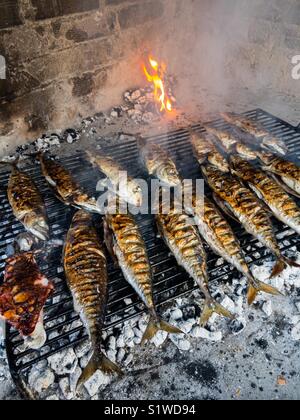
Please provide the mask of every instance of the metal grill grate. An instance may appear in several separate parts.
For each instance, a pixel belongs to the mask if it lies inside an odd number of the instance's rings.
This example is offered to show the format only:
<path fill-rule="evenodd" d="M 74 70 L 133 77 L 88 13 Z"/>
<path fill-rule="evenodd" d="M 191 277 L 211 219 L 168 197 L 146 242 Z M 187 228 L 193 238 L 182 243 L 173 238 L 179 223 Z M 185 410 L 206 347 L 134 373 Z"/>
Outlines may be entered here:
<path fill-rule="evenodd" d="M 41 269 L 50 279 L 54 279 L 56 291 L 45 307 L 45 325 L 49 339 L 40 351 L 22 350 L 22 338 L 11 328 L 7 328 L 6 341 L 7 353 L 12 375 L 18 386 L 23 387 L 19 376 L 36 363 L 67 347 L 78 345 L 87 335 L 77 315 L 74 311 L 71 297 L 66 285 L 62 268 L 61 258 L 62 248 L 53 251 L 47 262 L 40 261 Z M 138 216 L 138 221 L 145 239 L 154 273 L 154 294 L 157 305 L 161 305 L 194 289 L 194 285 L 185 272 L 178 266 L 161 239 L 157 238 L 152 216 Z M 110 328 L 134 317 L 144 309 L 134 291 L 125 281 L 119 269 L 115 269 L 109 259 L 109 300 L 105 327 Z M 148 138 L 168 148 L 183 176 L 188 179 L 199 177 L 199 167 L 192 153 L 187 130 L 181 129 L 167 134 Z M 39 166 L 35 165 L 26 169 L 40 189 L 45 199 L 52 231 L 52 237 L 62 239 L 67 231 L 74 211 L 66 207 L 57 200 L 47 186 L 40 172 Z M 274 134 L 282 137 L 289 147 L 293 158 L 300 159 L 300 131 L 283 121 L 261 110 L 246 112 L 247 116 L 259 121 Z M 15 237 L 24 230 L 21 224 L 15 220 L 8 202 L 5 190 L 0 190 L 0 268 L 2 272 L 5 265 L 7 246 L 13 242 Z M 138 165 L 138 152 L 136 141 L 133 140 L 115 145 L 105 145 L 107 152 L 126 167 L 133 176 L 141 176 L 142 172 Z M 95 179 L 99 178 L 80 153 L 61 161 L 92 194 L 95 190 Z M 249 263 L 263 260 L 270 253 L 239 227 L 235 226 L 236 232 L 246 253 Z M 212 282 L 223 278 L 230 280 L 237 272 L 227 264 L 216 267 L 217 257 L 208 250 L 209 271 Z M 275 221 L 275 228 L 280 237 L 279 241 L 282 251 L 296 246 L 300 250 L 300 237 L 279 223 Z M 0 185 L 7 187 L 9 172 L 1 172 L 0 177 Z M 226 126 L 222 120 L 214 121 L 215 126 Z M 203 130 L 200 123 L 193 127 L 199 131 Z M 123 300 L 130 298 L 132 303 L 128 304 Z"/>

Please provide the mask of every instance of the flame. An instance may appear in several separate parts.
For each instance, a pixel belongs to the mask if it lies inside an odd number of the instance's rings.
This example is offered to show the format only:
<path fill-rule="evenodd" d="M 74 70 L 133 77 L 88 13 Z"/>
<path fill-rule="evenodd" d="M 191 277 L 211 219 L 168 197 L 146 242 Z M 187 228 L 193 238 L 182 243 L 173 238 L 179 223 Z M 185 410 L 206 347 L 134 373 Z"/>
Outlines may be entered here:
<path fill-rule="evenodd" d="M 160 107 L 160 112 L 168 111 L 166 112 L 172 112 L 173 108 L 172 103 L 170 99 L 167 95 L 165 89 L 164 81 L 163 81 L 166 70 L 166 65 L 163 63 L 161 64 L 151 56 L 149 58 L 149 62 L 152 71 L 151 75 L 145 64 L 143 67 L 144 72 L 149 83 L 153 83 L 154 89 L 154 96 L 155 100 L 159 103 Z"/>

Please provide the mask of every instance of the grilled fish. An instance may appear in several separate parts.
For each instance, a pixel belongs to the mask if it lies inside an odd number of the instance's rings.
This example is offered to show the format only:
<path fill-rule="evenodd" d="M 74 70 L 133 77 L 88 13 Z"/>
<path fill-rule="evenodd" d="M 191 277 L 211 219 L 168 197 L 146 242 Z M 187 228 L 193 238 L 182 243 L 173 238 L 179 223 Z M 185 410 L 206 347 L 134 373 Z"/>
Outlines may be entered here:
<path fill-rule="evenodd" d="M 300 209 L 292 198 L 279 186 L 277 182 L 260 169 L 255 168 L 249 163 L 236 156 L 231 158 L 232 173 L 237 176 L 249 185 L 249 186 L 263 202 L 265 202 L 275 216 L 283 223 L 295 230 L 300 235 Z"/>
<path fill-rule="evenodd" d="M 89 362 L 78 381 L 77 388 L 88 380 L 98 369 L 106 374 L 121 373 L 120 369 L 105 356 L 102 351 L 102 329 L 104 321 L 108 290 L 107 265 L 104 250 L 94 227 L 91 214 L 81 210 L 75 214 L 72 224 L 68 232 L 64 252 L 64 268 L 68 285 L 73 296 L 74 301 L 74 305 L 88 331 L 92 346 L 93 352 L 92 356 Z"/>
<path fill-rule="evenodd" d="M 276 256 L 278 261 L 275 266 L 271 276 L 277 275 L 286 267 L 286 263 L 291 263 L 288 259 L 281 255 L 280 249 L 277 242 L 270 219 L 263 205 L 259 201 L 253 192 L 242 185 L 240 181 L 231 175 L 223 174 L 215 168 L 207 165 L 202 167 L 203 172 L 209 185 L 222 202 L 224 202 L 227 209 L 243 225 L 247 232 L 257 238 L 264 245 Z M 270 286 L 262 284 L 261 290 L 273 294 L 279 294 L 278 291 Z"/>
<path fill-rule="evenodd" d="M 248 295 L 248 302 L 251 306 L 256 296 L 257 292 L 263 288 L 263 285 L 258 280 L 254 279 L 247 264 L 242 250 L 240 244 L 231 227 L 213 202 L 206 197 L 199 197 L 193 196 L 192 207 L 188 209 L 188 213 L 192 214 L 201 235 L 206 242 L 215 253 L 223 258 L 240 272 L 247 278 L 249 284 Z"/>
<path fill-rule="evenodd" d="M 288 192 L 300 198 L 300 169 L 295 163 L 285 160 L 282 158 L 269 153 L 262 152 L 258 154 L 260 159 L 263 164 L 262 169 L 274 175 L 279 182 L 281 186 L 285 188 Z"/>
<path fill-rule="evenodd" d="M 263 125 L 245 116 L 233 113 L 221 113 L 221 115 L 227 123 L 233 124 L 255 137 L 262 147 L 266 148 L 282 155 L 288 154 L 288 149 L 286 143 L 279 138 L 272 135 L 265 129 Z"/>
<path fill-rule="evenodd" d="M 242 137 L 237 134 L 232 131 L 234 130 L 226 129 L 220 129 L 209 125 L 205 125 L 206 130 L 210 133 L 214 135 L 219 142 L 224 151 L 230 154 L 237 154 L 242 157 L 248 160 L 257 160 L 257 153 L 245 144 L 243 142 Z"/>
<path fill-rule="evenodd" d="M 107 183 L 111 191 L 117 194 L 120 198 L 124 200 L 128 203 L 133 205 L 139 208 L 142 204 L 143 197 L 141 188 L 137 182 L 133 179 L 131 177 L 127 177 L 127 182 L 122 185 L 123 178 L 121 178 L 122 172 L 126 171 L 116 162 L 110 157 L 96 153 L 96 154 L 88 151 L 87 154 L 88 158 L 92 165 L 98 168 L 107 178 Z"/>
<path fill-rule="evenodd" d="M 176 187 L 181 186 L 182 180 L 177 170 L 175 163 L 169 155 L 163 148 L 156 144 L 151 143 L 147 143 L 144 138 L 139 138 L 138 142 L 140 150 L 140 156 L 143 164 L 147 170 L 149 174 L 157 178 L 164 184 L 171 187 Z"/>
<path fill-rule="evenodd" d="M 100 211 L 97 205 L 96 199 L 88 195 L 75 180 L 69 171 L 56 161 L 42 153 L 39 153 L 39 158 L 43 175 L 50 186 L 54 190 L 57 197 L 65 204 L 89 211 L 99 213 Z"/>
<path fill-rule="evenodd" d="M 204 133 L 200 134 L 192 130 L 190 132 L 191 141 L 196 159 L 197 159 L 200 165 L 207 161 L 218 168 L 223 172 L 229 172 L 229 166 L 226 160 L 218 150 L 210 136 Z"/>
<path fill-rule="evenodd" d="M 171 251 L 174 255 L 179 265 L 183 267 L 194 280 L 201 290 L 205 297 L 205 304 L 200 321 L 201 326 L 205 326 L 213 313 L 217 313 L 220 315 L 233 319 L 233 315 L 214 300 L 209 291 L 209 280 L 207 271 L 206 254 L 200 236 L 196 227 L 191 223 L 188 215 L 183 212 L 178 212 L 175 205 L 171 211 L 165 214 L 162 208 L 163 204 L 161 203 L 160 210 L 156 218 L 158 229 L 162 237 Z"/>
<path fill-rule="evenodd" d="M 30 252 L 16 255 L 8 259 L 6 263 L 4 278 L 4 282 L 0 287 L 0 315 L 15 328 L 25 337 L 29 347 L 37 349 L 43 346 L 46 340 L 46 334 L 43 325 L 43 309 L 46 301 L 54 289 L 53 285 L 40 271 L 35 259 L 34 253 Z"/>
<path fill-rule="evenodd" d="M 37 238 L 43 241 L 49 240 L 49 229 L 45 205 L 42 197 L 38 189 L 30 176 L 18 169 L 17 162 L 12 163 L 0 162 L 3 164 L 8 164 L 12 166 L 12 170 L 8 184 L 8 199 L 15 216 L 24 226 L 27 231 L 31 233 Z"/>
<path fill-rule="evenodd" d="M 152 272 L 144 241 L 137 225 L 133 217 L 129 214 L 125 215 L 121 214 L 106 214 L 105 229 L 106 245 L 109 250 L 116 258 L 123 273 L 125 278 L 139 296 L 149 311 L 150 315 L 150 321 L 142 339 L 142 343 L 151 340 L 159 330 L 163 330 L 169 333 L 176 334 L 183 333 L 179 329 L 174 327 L 159 319 L 154 304 L 152 288 Z"/>

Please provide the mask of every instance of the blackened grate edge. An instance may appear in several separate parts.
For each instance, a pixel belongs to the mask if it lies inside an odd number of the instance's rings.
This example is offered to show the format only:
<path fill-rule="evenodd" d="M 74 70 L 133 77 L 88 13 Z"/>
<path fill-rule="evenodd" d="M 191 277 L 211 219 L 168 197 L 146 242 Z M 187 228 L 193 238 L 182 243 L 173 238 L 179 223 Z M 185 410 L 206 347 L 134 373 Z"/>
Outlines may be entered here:
<path fill-rule="evenodd" d="M 8 361 L 13 379 L 22 393 L 27 395 L 27 389 L 21 377 L 25 373 L 35 364 L 68 347 L 74 347 L 86 338 L 86 333 L 77 315 L 74 311 L 70 294 L 67 288 L 62 269 L 61 257 L 62 249 L 58 248 L 51 253 L 50 259 L 40 262 L 41 270 L 51 279 L 55 281 L 56 291 L 45 307 L 45 323 L 48 339 L 44 347 L 40 351 L 22 350 L 22 339 L 13 329 L 8 327 L 6 333 L 6 345 Z M 138 216 L 138 221 L 146 243 L 154 273 L 154 295 L 157 306 L 167 303 L 178 297 L 186 295 L 196 288 L 183 269 L 178 267 L 174 258 L 169 255 L 169 251 L 161 240 L 157 236 L 152 216 Z M 143 312 L 144 308 L 133 290 L 125 281 L 120 270 L 115 269 L 109 258 L 109 298 L 106 322 L 106 329 L 119 325 Z M 180 129 L 162 135 L 149 137 L 148 139 L 168 148 L 183 176 L 187 179 L 194 179 L 200 176 L 199 165 L 193 157 L 192 151 L 188 138 L 188 129 Z M 32 177 L 44 196 L 52 230 L 52 238 L 62 239 L 67 232 L 74 210 L 66 207 L 55 198 L 43 179 L 38 165 L 24 168 Z M 285 140 L 290 150 L 292 159 L 300 160 L 300 130 L 280 119 L 260 109 L 255 109 L 244 114 L 262 123 L 269 131 Z M 4 190 L 0 190 L 0 268 L 3 273 L 5 263 L 7 246 L 13 242 L 15 237 L 24 230 L 21 224 L 15 220 L 10 207 Z M 138 163 L 138 152 L 136 140 L 132 139 L 116 145 L 106 144 L 104 148 L 113 157 L 127 168 L 133 176 L 140 177 L 144 174 Z M 95 181 L 100 177 L 84 159 L 82 152 L 60 160 L 68 168 L 86 189 L 94 193 L 95 189 Z M 247 256 L 249 263 L 262 261 L 269 256 L 269 252 L 237 225 L 235 231 Z M 208 249 L 208 262 L 211 281 L 229 280 L 240 275 L 227 263 L 216 267 L 218 258 Z M 297 234 L 274 220 L 275 228 L 282 251 L 294 248 L 300 249 L 300 239 Z M 9 175 L 9 171 L 0 173 L 0 185 L 6 187 Z M 214 124 L 219 127 L 227 125 L 223 120 L 215 120 Z M 201 123 L 192 126 L 199 131 L 204 131 Z"/>

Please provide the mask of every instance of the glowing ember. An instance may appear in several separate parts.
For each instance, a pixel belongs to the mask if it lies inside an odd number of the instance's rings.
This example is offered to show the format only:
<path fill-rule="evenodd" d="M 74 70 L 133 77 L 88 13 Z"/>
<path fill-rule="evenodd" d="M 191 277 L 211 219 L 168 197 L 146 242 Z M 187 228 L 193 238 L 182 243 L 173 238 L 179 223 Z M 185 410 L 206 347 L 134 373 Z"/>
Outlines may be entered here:
<path fill-rule="evenodd" d="M 143 69 L 148 81 L 153 84 L 154 88 L 154 96 L 155 100 L 159 103 L 160 107 L 160 112 L 165 112 L 163 111 L 171 112 L 173 108 L 171 100 L 168 97 L 166 93 L 164 81 L 164 77 L 166 70 L 166 64 L 161 64 L 156 60 L 149 56 L 149 62 L 151 69 L 151 74 L 147 68 L 144 64 Z"/>

